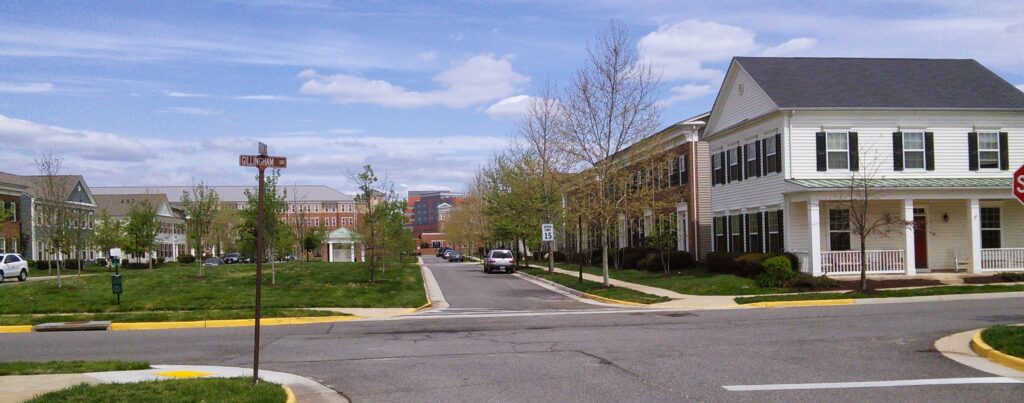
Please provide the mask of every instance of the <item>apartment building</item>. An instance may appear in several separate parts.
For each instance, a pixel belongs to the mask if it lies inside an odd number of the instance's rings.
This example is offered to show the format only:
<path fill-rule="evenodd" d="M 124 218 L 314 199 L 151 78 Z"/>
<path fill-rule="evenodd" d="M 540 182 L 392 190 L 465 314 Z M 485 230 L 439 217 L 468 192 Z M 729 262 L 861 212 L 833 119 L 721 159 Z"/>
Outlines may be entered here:
<path fill-rule="evenodd" d="M 95 253 L 87 248 L 80 248 L 68 254 L 68 248 L 62 248 L 64 252 L 55 251 L 45 241 L 50 233 L 57 230 L 58 221 L 63 221 L 70 239 L 87 239 L 93 230 L 96 203 L 91 190 L 81 175 L 59 175 L 51 177 L 32 175 L 18 175 L 0 172 L 0 183 L 7 184 L 4 199 L 9 209 L 12 202 L 16 211 L 17 230 L 20 231 L 20 238 L 15 245 L 26 259 L 32 260 L 76 258 L 91 259 L 95 257 Z M 4 225 L 5 248 L 12 237 L 8 236 L 13 226 Z M 57 211 L 62 211 L 59 220 Z"/>
<path fill-rule="evenodd" d="M 4 212 L 0 217 L 8 217 L 4 220 L 0 221 L 0 253 L 21 253 L 20 245 L 24 243 L 21 230 L 21 220 L 19 220 L 19 206 L 22 205 L 22 198 L 28 187 L 12 183 L 7 183 L 0 181 L 0 209 Z"/>
<path fill-rule="evenodd" d="M 149 257 L 163 258 L 170 260 L 175 260 L 179 254 L 187 253 L 189 249 L 186 243 L 184 212 L 171 206 L 166 194 L 124 194 L 122 195 L 95 195 L 98 212 L 105 213 L 111 218 L 128 222 L 132 208 L 147 203 L 154 211 L 160 227 L 153 250 Z M 105 256 L 109 251 L 100 251 L 101 256 Z"/>

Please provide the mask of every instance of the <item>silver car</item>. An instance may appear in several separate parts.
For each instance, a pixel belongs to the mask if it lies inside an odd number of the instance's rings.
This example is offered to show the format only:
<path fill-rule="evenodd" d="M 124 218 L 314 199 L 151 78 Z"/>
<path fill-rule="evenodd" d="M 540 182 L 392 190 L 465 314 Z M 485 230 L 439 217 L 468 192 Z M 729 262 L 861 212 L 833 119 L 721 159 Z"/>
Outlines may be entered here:
<path fill-rule="evenodd" d="M 510 250 L 502 249 L 490 250 L 487 257 L 484 261 L 484 269 L 485 273 L 490 273 L 498 269 L 502 269 L 508 273 L 515 273 L 515 259 L 513 254 Z"/>
<path fill-rule="evenodd" d="M 19 254 L 11 253 L 6 254 L 0 254 L 0 283 L 6 278 L 16 278 L 20 281 L 26 281 L 28 277 L 28 263 Z"/>

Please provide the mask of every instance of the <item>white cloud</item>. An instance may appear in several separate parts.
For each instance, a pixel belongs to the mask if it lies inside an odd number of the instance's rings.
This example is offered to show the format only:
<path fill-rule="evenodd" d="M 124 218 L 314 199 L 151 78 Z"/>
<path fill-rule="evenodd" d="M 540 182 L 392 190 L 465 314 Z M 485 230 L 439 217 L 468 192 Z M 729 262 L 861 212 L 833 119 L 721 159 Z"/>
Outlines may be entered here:
<path fill-rule="evenodd" d="M 169 97 L 184 98 L 204 98 L 208 97 L 208 94 L 198 93 L 189 93 L 174 91 L 165 91 L 165 95 Z"/>
<path fill-rule="evenodd" d="M 90 160 L 112 160 L 141 161 L 152 157 L 145 146 L 140 142 L 114 134 L 94 131 L 69 129 L 56 126 L 44 125 L 0 115 L 0 141 L 9 155 L 31 158 L 45 152 L 52 152 L 73 155 Z"/>
<path fill-rule="evenodd" d="M 663 106 L 668 106 L 675 103 L 698 98 L 712 93 L 715 89 L 710 85 L 704 85 L 686 84 L 682 86 L 676 86 L 671 89 L 671 95 L 663 100 L 661 102 Z"/>
<path fill-rule="evenodd" d="M 0 93 L 19 93 L 23 94 L 32 93 L 43 93 L 52 91 L 54 87 L 52 83 L 20 83 L 0 82 Z"/>
<path fill-rule="evenodd" d="M 507 119 L 511 120 L 520 118 L 529 110 L 530 104 L 533 97 L 526 95 L 515 95 L 501 100 L 491 105 L 484 110 L 484 113 L 493 119 L 498 120 L 503 120 Z"/>
<path fill-rule="evenodd" d="M 174 107 L 158 111 L 158 112 L 163 113 L 174 113 L 190 115 L 201 116 L 222 116 L 224 113 L 220 110 L 209 109 L 205 108 L 185 107 Z"/>
<path fill-rule="evenodd" d="M 422 61 L 433 61 L 437 59 L 437 53 L 434 51 L 427 51 L 429 52 L 424 52 L 417 54 L 417 59 L 421 60 Z"/>
<path fill-rule="evenodd" d="M 275 95 L 260 94 L 256 95 L 252 95 L 236 96 L 231 98 L 237 100 L 264 101 L 298 101 L 302 100 L 301 98 L 289 97 L 291 96 Z"/>
<path fill-rule="evenodd" d="M 763 56 L 786 56 L 795 54 L 813 47 L 817 44 L 817 40 L 815 38 L 803 37 L 792 39 L 776 46 L 765 49 L 762 53 Z"/>
<path fill-rule="evenodd" d="M 512 95 L 520 85 L 530 82 L 530 78 L 515 71 L 508 57 L 498 58 L 489 54 L 473 56 L 462 63 L 436 74 L 433 78 L 440 88 L 427 91 L 413 91 L 385 81 L 344 74 L 324 76 L 310 70 L 303 71 L 298 77 L 308 79 L 299 89 L 303 94 L 329 96 L 337 102 L 346 104 L 363 103 L 389 107 L 409 108 L 440 105 L 452 108 L 462 108 L 492 101 Z"/>

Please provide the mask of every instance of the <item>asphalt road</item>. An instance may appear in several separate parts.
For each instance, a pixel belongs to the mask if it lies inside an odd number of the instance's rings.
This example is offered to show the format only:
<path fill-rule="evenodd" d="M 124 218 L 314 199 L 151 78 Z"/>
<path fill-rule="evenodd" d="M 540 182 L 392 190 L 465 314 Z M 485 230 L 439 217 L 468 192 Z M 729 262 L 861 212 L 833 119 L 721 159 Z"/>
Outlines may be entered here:
<path fill-rule="evenodd" d="M 514 292 L 506 296 L 493 287 L 506 286 L 529 294 L 537 291 L 525 281 L 501 274 L 476 276 L 471 265 L 449 267 L 430 264 L 446 296 L 455 308 L 516 308 L 517 316 L 477 317 L 455 316 L 264 328 L 262 368 L 305 375 L 318 380 L 356 401 L 895 401 L 1020 401 L 1024 393 L 1023 384 L 980 384 L 741 392 L 728 391 L 723 386 L 978 377 L 992 376 L 949 360 L 933 349 L 934 341 L 950 334 L 995 324 L 1024 322 L 1024 301 L 1019 298 L 883 305 L 686 312 L 609 312 L 547 296 L 536 296 L 526 302 L 518 301 Z M 251 329 L 233 329 L 0 335 L 4 360 L 82 359 L 141 359 L 168 364 L 250 365 Z"/>

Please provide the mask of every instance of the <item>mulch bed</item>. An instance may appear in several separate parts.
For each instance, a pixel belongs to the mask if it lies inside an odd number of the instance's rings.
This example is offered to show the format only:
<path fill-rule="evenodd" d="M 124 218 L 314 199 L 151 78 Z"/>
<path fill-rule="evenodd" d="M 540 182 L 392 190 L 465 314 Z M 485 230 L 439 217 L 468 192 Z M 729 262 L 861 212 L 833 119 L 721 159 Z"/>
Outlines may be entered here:
<path fill-rule="evenodd" d="M 1024 277 L 1019 278 L 1018 279 L 1016 275 L 1011 278 L 1007 278 L 1011 276 L 1008 276 L 997 274 L 992 275 L 976 277 L 969 277 L 964 279 L 964 284 L 983 284 L 1004 283 L 1009 282 L 1024 281 Z"/>
<path fill-rule="evenodd" d="M 867 279 L 867 287 L 869 290 L 890 288 L 913 287 L 934 286 L 943 284 L 939 280 L 925 279 L 901 279 L 881 280 Z M 846 290 L 860 290 L 860 280 L 855 281 L 839 281 L 839 289 Z"/>

